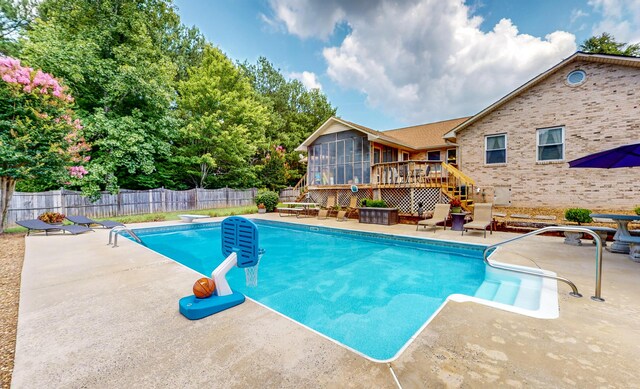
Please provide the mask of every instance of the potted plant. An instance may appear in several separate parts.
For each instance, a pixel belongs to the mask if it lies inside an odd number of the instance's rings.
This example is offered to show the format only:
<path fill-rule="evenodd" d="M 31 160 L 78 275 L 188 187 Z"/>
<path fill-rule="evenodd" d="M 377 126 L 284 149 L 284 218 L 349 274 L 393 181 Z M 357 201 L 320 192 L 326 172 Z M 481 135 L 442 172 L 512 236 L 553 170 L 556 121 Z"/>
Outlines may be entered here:
<path fill-rule="evenodd" d="M 38 216 L 38 219 L 48 224 L 61 225 L 65 217 L 65 215 L 60 213 L 54 212 L 46 212 Z"/>
<path fill-rule="evenodd" d="M 264 204 L 263 203 L 259 203 L 257 206 L 258 208 L 258 212 L 259 214 L 263 214 L 266 213 L 266 208 Z"/>
<path fill-rule="evenodd" d="M 361 202 L 361 206 L 359 209 L 359 222 L 362 223 L 375 224 L 390 225 L 398 223 L 398 208 L 388 208 L 386 202 L 382 200 L 363 199 Z"/>
<path fill-rule="evenodd" d="M 461 201 L 459 198 L 455 197 L 450 200 L 451 212 L 452 213 L 460 213 L 462 209 L 461 208 Z"/>
<path fill-rule="evenodd" d="M 640 215 L 640 206 L 637 206 L 634 210 L 634 211 L 636 215 Z"/>
<path fill-rule="evenodd" d="M 571 208 L 566 210 L 564 216 L 567 221 L 578 223 L 579 227 L 582 223 L 589 223 L 593 221 L 590 215 L 591 214 L 591 210 L 580 208 Z M 582 233 L 578 232 L 574 232 L 564 231 L 565 238 L 564 243 L 569 245 L 580 246 L 582 245 L 580 239 L 582 237 Z"/>

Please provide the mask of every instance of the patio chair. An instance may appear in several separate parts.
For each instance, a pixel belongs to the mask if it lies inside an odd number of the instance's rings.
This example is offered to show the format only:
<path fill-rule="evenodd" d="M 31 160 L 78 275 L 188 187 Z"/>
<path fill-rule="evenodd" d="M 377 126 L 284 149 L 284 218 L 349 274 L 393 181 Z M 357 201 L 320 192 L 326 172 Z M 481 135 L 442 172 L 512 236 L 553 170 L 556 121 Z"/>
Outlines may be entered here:
<path fill-rule="evenodd" d="M 330 215 L 336 204 L 336 201 L 335 196 L 330 196 L 327 198 L 327 202 L 325 208 L 318 211 L 318 219 L 326 219 L 331 216 Z"/>
<path fill-rule="evenodd" d="M 47 236 L 49 231 L 63 231 L 63 233 L 68 232 L 75 235 L 76 234 L 83 233 L 89 231 L 93 231 L 92 229 L 85 226 L 77 225 L 52 225 L 44 222 L 38 219 L 32 219 L 28 220 L 16 221 L 16 225 L 17 224 L 28 229 L 27 236 L 29 235 L 32 230 L 37 231 L 44 231 Z"/>
<path fill-rule="evenodd" d="M 429 226 L 433 227 L 435 233 L 438 224 L 441 223 L 443 224 L 444 230 L 446 230 L 446 221 L 448 218 L 450 210 L 450 204 L 436 204 L 432 218 L 428 219 L 421 220 L 417 223 L 416 230 L 417 231 L 421 225 L 425 227 Z"/>
<path fill-rule="evenodd" d="M 350 218 L 352 213 L 357 210 L 357 206 L 358 198 L 355 196 L 351 196 L 349 205 L 346 209 L 338 211 L 337 216 L 337 221 L 346 221 Z"/>
<path fill-rule="evenodd" d="M 467 229 L 479 230 L 484 230 L 484 236 L 486 239 L 486 231 L 488 226 L 492 235 L 493 227 L 492 203 L 478 203 L 474 205 L 473 214 L 473 221 L 463 225 L 463 229 L 462 236 Z"/>
<path fill-rule="evenodd" d="M 104 228 L 108 228 L 109 229 L 118 226 L 125 226 L 122 223 L 113 221 L 105 220 L 94 220 L 89 218 L 85 216 L 79 215 L 72 216 L 66 215 L 66 219 L 77 225 L 82 225 L 88 227 L 92 224 L 100 225 Z M 205 216 L 199 215 L 202 217 L 207 217 Z M 183 216 L 185 215 L 180 215 Z"/>

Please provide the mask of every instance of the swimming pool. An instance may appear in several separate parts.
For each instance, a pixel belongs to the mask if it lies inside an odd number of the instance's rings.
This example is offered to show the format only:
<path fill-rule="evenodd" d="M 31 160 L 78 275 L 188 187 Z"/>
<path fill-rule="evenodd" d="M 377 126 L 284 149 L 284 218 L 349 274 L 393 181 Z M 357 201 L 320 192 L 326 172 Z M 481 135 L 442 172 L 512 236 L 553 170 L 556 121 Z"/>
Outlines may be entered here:
<path fill-rule="evenodd" d="M 227 277 L 233 289 L 270 308 L 376 361 L 386 361 L 394 358 L 450 296 L 477 296 L 501 304 L 514 305 L 521 294 L 522 279 L 515 275 L 486 270 L 482 257 L 483 246 L 351 231 L 258 220 L 261 247 L 267 250 L 259 265 L 258 287 L 246 287 L 243 269 L 233 269 Z M 224 259 L 220 251 L 220 223 L 200 223 L 187 225 L 139 229 L 134 230 L 147 247 L 207 276 Z M 541 278 L 531 277 L 524 286 L 533 290 L 523 299 L 526 309 L 536 309 L 540 304 Z"/>

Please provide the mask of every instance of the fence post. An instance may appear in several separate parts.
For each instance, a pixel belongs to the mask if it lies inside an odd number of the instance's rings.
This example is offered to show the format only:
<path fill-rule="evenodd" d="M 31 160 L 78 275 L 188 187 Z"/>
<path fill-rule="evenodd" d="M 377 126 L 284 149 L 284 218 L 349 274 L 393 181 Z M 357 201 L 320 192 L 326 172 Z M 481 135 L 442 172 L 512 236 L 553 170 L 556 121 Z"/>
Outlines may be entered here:
<path fill-rule="evenodd" d="M 153 195 L 152 190 L 149 190 L 148 194 L 149 206 L 149 212 L 152 213 L 153 213 Z"/>
<path fill-rule="evenodd" d="M 60 188 L 60 202 L 61 212 L 59 213 L 66 215 L 66 206 L 64 189 L 62 188 Z"/>
<path fill-rule="evenodd" d="M 199 188 L 196 185 L 195 192 L 195 209 L 199 209 L 199 200 L 198 202 L 199 195 L 198 190 L 199 192 Z"/>
<path fill-rule="evenodd" d="M 161 200 L 162 212 L 166 212 L 166 196 L 165 189 L 163 186 L 161 189 Z"/>
<path fill-rule="evenodd" d="M 122 197 L 121 192 L 118 188 L 117 199 L 117 214 L 118 216 L 122 216 Z"/>
<path fill-rule="evenodd" d="M 227 187 L 225 187 L 225 207 L 229 207 L 229 188 Z"/>

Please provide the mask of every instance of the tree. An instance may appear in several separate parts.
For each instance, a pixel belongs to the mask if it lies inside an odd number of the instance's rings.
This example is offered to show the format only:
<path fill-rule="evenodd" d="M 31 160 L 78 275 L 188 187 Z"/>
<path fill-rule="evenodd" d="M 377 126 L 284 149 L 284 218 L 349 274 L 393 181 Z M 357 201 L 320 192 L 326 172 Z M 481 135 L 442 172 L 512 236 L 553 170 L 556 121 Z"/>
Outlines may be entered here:
<path fill-rule="evenodd" d="M 179 174 L 187 174 L 197 187 L 248 187 L 256 182 L 253 159 L 257 150 L 264 142 L 265 129 L 270 125 L 268 110 L 261 102 L 248 80 L 230 60 L 219 49 L 209 46 L 204 49 L 201 65 L 189 69 L 189 79 L 179 82 L 178 112 L 184 125 L 180 130 L 173 160 L 179 168 Z"/>
<path fill-rule="evenodd" d="M 167 174 L 158 174 L 158 166 L 168 161 L 178 125 L 175 115 L 176 81 L 185 78 L 187 64 L 198 63 L 204 42 L 198 30 L 183 27 L 170 0 L 45 0 L 40 7 L 41 19 L 33 23 L 24 42 L 23 54 L 27 61 L 64 78 L 77 100 L 78 112 L 86 126 L 86 137 L 93 144 L 90 174 L 84 182 L 93 190 L 97 187 L 115 190 L 121 185 L 134 189 L 162 186 Z"/>
<path fill-rule="evenodd" d="M 614 37 L 604 31 L 600 36 L 593 36 L 584 41 L 580 47 L 581 50 L 589 53 L 600 54 L 608 54 L 632 56 L 640 56 L 640 44 L 629 44 L 616 42 Z"/>
<path fill-rule="evenodd" d="M 8 56 L 14 56 L 18 54 L 19 48 L 17 41 L 21 36 L 25 29 L 35 17 L 37 12 L 37 0 L 0 0 L 0 54 Z"/>
<path fill-rule="evenodd" d="M 0 60 L 0 145 L 0 233 L 4 232 L 4 225 L 11 198 L 18 180 L 40 177 L 56 177 L 59 183 L 72 184 L 87 175 L 87 170 L 81 165 L 88 160 L 81 155 L 90 149 L 81 134 L 83 127 L 78 119 L 73 119 L 72 105 L 73 99 L 64 86 L 50 74 L 21 65 L 19 60 L 3 56 Z"/>
<path fill-rule="evenodd" d="M 266 131 L 267 145 L 278 145 L 283 147 L 285 151 L 283 155 L 287 183 L 291 185 L 305 173 L 305 166 L 300 163 L 300 154 L 294 150 L 300 144 L 317 128 L 330 117 L 336 115 L 336 108 L 332 107 L 326 96 L 320 91 L 316 89 L 308 90 L 297 80 L 287 80 L 266 58 L 260 57 L 255 65 L 244 63 L 241 67 L 264 102 L 270 109 L 272 125 Z M 263 149 L 259 151 L 263 165 L 272 164 L 266 157 L 271 154 L 272 150 Z M 263 185 L 268 187 L 279 186 L 280 182 L 272 182 L 263 174 Z"/>

